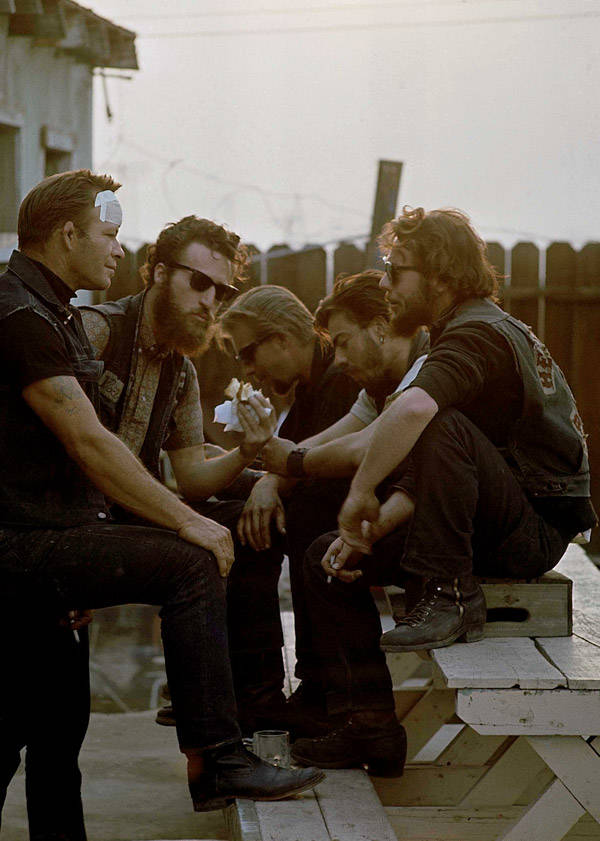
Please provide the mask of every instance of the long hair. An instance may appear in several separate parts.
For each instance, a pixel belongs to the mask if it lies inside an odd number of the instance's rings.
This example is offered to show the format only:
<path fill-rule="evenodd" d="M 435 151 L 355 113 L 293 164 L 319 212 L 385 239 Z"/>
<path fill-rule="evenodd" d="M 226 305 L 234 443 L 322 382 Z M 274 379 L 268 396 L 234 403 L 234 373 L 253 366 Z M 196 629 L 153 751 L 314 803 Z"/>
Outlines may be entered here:
<path fill-rule="evenodd" d="M 257 339 L 261 340 L 273 335 L 282 334 L 293 336 L 300 344 L 307 344 L 320 332 L 315 329 L 315 319 L 308 309 L 299 298 L 286 288 L 275 285 L 263 285 L 249 290 L 236 298 L 219 319 L 222 331 L 226 333 L 235 324 L 246 324 L 253 332 Z"/>
<path fill-rule="evenodd" d="M 472 297 L 482 298 L 487 297 L 497 300 L 499 274 L 487 258 L 485 243 L 474 229 L 468 216 L 455 208 L 440 209 L 427 212 L 421 207 L 413 209 L 405 205 L 401 216 L 385 224 L 378 239 L 381 249 L 388 252 L 395 246 L 401 246 L 409 249 L 423 275 L 428 278 L 436 276 L 448 286 L 457 301 Z"/>

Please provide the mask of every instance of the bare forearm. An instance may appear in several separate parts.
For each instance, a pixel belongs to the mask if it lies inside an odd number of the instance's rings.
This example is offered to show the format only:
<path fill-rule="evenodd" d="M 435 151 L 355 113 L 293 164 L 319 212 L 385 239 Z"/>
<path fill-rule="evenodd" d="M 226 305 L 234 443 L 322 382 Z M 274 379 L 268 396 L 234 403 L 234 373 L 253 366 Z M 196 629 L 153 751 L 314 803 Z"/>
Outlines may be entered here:
<path fill-rule="evenodd" d="M 185 481 L 179 481 L 179 488 L 185 498 L 194 501 L 203 500 L 214 494 L 218 493 L 228 487 L 253 460 L 242 456 L 238 447 L 230 452 L 223 451 L 223 454 L 194 464 L 187 467 Z"/>
<path fill-rule="evenodd" d="M 368 436 L 362 433 L 354 433 L 337 440 L 309 449 L 303 460 L 303 468 L 306 475 L 332 478 L 352 476 L 360 463 L 366 449 L 368 441 Z"/>
<path fill-rule="evenodd" d="M 358 492 L 372 492 L 409 454 L 425 428 L 438 411 L 437 403 L 418 387 L 409 390 L 390 405 L 372 426 L 370 440 L 352 483 L 352 487 Z"/>
<path fill-rule="evenodd" d="M 68 453 L 80 466 L 93 483 L 109 498 L 128 510 L 157 524 L 176 531 L 195 517 L 195 513 L 174 494 L 151 476 L 142 464 L 119 439 L 106 430 L 101 430 L 90 436 L 79 440 L 76 445 L 67 446 Z"/>

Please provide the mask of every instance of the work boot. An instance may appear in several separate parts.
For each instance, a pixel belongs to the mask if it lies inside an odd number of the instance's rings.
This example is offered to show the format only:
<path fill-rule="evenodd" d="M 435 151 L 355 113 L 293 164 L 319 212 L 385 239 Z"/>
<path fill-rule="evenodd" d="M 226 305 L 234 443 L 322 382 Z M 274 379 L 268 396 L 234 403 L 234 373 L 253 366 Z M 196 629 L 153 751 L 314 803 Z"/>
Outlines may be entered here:
<path fill-rule="evenodd" d="M 403 772 L 407 747 L 405 731 L 393 714 L 385 715 L 381 723 L 370 725 L 351 719 L 342 727 L 332 731 L 324 737 L 313 739 L 300 739 L 294 743 L 291 753 L 293 760 L 300 765 L 313 764 L 318 767 L 327 769 L 350 768 L 366 766 L 369 773 L 378 776 L 401 776 Z"/>
<path fill-rule="evenodd" d="M 386 652 L 402 652 L 443 647 L 449 645 L 458 640 L 472 642 L 483 638 L 483 630 L 486 620 L 486 605 L 483 591 L 472 575 L 450 580 L 431 579 L 427 582 L 424 595 L 411 611 L 404 617 L 397 620 L 395 628 L 383 634 L 380 643 L 381 649 Z"/>
<path fill-rule="evenodd" d="M 155 720 L 157 724 L 164 726 L 176 726 L 176 721 L 174 711 L 171 703 L 170 703 L 158 709 Z M 169 702 L 171 701 L 170 691 L 167 681 L 160 686 L 160 696 L 165 700 Z"/>
<path fill-rule="evenodd" d="M 277 767 L 265 762 L 245 748 L 241 742 L 223 744 L 203 752 L 204 770 L 200 775 L 189 771 L 193 766 L 193 757 L 189 757 L 188 770 L 190 791 L 195 811 L 207 811 L 224 808 L 236 798 L 242 798 L 263 801 L 281 800 L 313 788 L 325 779 L 325 773 L 313 767 L 291 770 Z"/>

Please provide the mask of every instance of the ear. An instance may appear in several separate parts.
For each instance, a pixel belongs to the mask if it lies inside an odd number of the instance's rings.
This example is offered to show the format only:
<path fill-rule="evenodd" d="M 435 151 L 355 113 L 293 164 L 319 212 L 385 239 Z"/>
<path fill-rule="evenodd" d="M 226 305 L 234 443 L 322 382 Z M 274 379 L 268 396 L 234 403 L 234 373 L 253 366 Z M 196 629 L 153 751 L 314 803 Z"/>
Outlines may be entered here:
<path fill-rule="evenodd" d="M 169 277 L 169 273 L 167 268 L 164 263 L 157 263 L 154 269 L 153 280 L 154 284 L 158 286 L 164 286 L 168 281 Z"/>
<path fill-rule="evenodd" d="M 60 237 L 61 241 L 68 251 L 73 249 L 75 245 L 77 237 L 77 232 L 74 223 L 71 221 L 66 221 L 60 231 Z"/>

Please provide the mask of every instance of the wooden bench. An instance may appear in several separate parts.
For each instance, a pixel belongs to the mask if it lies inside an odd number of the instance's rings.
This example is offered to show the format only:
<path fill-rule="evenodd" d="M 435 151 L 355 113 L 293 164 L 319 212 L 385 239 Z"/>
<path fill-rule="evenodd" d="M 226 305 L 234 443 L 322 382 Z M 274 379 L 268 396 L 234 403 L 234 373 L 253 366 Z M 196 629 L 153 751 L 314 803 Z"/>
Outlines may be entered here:
<path fill-rule="evenodd" d="M 573 635 L 560 637 L 539 635 L 485 639 L 468 645 L 460 644 L 432 651 L 430 663 L 415 654 L 394 655 L 388 660 L 394 680 L 397 715 L 407 729 L 409 753 L 404 777 L 398 780 L 372 779 L 398 836 L 406 841 L 439 840 L 557 841 L 561 839 L 600 839 L 600 641 L 600 573 L 579 547 L 571 544 L 557 571 L 573 581 Z"/>

